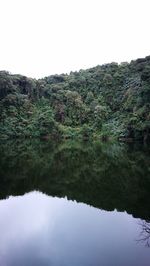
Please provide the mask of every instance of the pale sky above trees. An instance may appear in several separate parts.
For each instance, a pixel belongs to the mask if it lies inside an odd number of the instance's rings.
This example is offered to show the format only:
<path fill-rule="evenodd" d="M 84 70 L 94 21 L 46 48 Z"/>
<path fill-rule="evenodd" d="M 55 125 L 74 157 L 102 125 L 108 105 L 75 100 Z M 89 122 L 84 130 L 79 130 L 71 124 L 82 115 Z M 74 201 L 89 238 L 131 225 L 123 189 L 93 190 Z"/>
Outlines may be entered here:
<path fill-rule="evenodd" d="M 129 61 L 133 59 L 150 55 L 150 37 L 149 33 L 150 19 L 149 13 L 150 7 L 150 0 L 0 0 L 0 70 L 7 70 L 13 73 L 18 73 L 32 77 L 43 77 L 47 75 L 58 73 L 68 73 L 71 71 L 89 68 L 104 63 Z"/>

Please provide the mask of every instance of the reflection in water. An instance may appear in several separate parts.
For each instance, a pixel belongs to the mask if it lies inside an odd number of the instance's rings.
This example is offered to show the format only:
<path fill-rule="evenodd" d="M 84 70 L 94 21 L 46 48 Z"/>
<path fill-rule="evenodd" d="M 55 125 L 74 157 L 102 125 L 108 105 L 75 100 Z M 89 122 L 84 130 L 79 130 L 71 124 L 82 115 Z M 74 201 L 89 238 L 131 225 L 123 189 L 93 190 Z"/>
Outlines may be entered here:
<path fill-rule="evenodd" d="M 139 223 L 139 224 L 141 227 L 140 238 L 139 236 L 138 242 L 142 242 L 146 245 L 144 246 L 150 247 L 150 221 L 141 220 Z"/>
<path fill-rule="evenodd" d="M 149 149 L 145 148 L 114 144 L 64 142 L 66 143 L 42 142 L 35 140 L 21 142 L 15 141 L 4 142 L 0 146 L 0 232 L 1 237 L 0 252 L 0 266 L 28 266 L 32 265 L 73 266 L 95 266 L 99 265 L 106 266 L 134 265 L 138 266 L 149 266 L 150 253 L 143 243 L 149 245 L 150 197 L 150 172 Z M 137 245 L 137 238 L 142 227 L 142 232 Z M 27 193 L 36 190 L 44 193 L 37 192 Z M 140 218 L 140 228 L 138 223 Z M 24 195 L 17 197 L 11 196 Z"/>
<path fill-rule="evenodd" d="M 137 218 L 141 218 L 145 220 L 150 220 L 150 153 L 148 149 L 144 150 L 140 148 L 115 144 L 87 143 L 67 142 L 60 144 L 52 142 L 27 141 L 23 142 L 6 142 L 0 145 L 0 199 L 6 198 L 10 195 L 21 195 L 27 192 L 35 190 L 41 191 L 46 194 L 53 196 L 64 197 L 91 205 L 97 208 L 111 211 L 115 209 L 121 211 L 125 211 Z"/>
<path fill-rule="evenodd" d="M 33 192 L 21 197 L 11 197 L 0 202 L 0 233 L 1 237 L 0 252 L 0 265 L 5 266 L 30 266 L 34 265 L 71 266 L 97 266 L 101 265 L 106 266 L 135 266 L 149 266 L 150 255 L 149 250 L 142 245 L 137 245 L 135 241 L 139 232 L 137 221 L 139 221 L 126 213 L 121 213 L 116 211 L 110 212 L 102 211 L 82 203 L 78 203 L 61 198 L 53 198 L 38 192 Z"/>

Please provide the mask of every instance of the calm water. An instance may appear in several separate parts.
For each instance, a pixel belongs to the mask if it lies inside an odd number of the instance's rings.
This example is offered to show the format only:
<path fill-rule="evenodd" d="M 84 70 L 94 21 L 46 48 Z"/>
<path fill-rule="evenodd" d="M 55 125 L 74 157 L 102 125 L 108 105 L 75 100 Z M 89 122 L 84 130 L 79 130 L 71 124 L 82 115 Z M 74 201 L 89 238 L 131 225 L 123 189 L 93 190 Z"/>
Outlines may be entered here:
<path fill-rule="evenodd" d="M 0 144 L 0 240 L 0 266 L 85 266 L 150 266 L 150 260 L 150 152 L 148 148 L 135 145 L 129 146 L 117 144 L 86 143 L 67 142 L 61 143 L 33 141 L 13 142 L 8 141 Z"/>

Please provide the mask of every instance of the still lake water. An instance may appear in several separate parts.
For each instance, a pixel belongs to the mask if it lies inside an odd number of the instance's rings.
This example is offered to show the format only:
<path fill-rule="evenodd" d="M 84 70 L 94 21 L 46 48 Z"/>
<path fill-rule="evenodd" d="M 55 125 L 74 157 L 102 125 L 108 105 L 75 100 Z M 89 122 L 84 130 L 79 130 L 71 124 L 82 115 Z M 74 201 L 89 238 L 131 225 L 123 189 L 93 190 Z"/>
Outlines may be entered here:
<path fill-rule="evenodd" d="M 134 145 L 91 143 L 64 142 L 66 143 L 42 142 L 36 140 L 19 142 L 11 141 L 1 143 L 0 150 L 0 266 L 97 266 L 150 266 L 150 261 L 150 150 L 146 147 Z"/>

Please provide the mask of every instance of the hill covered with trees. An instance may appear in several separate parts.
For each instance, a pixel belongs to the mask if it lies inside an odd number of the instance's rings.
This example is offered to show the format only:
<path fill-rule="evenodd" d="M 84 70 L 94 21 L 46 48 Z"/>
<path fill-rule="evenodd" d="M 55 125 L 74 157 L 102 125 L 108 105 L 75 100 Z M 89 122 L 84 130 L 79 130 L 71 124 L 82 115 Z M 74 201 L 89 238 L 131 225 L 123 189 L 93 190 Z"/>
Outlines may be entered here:
<path fill-rule="evenodd" d="M 133 139 L 145 142 L 150 141 L 150 55 L 145 58 L 139 59 L 127 63 L 125 62 L 120 64 L 114 63 L 106 64 L 85 70 L 81 70 L 78 72 L 70 72 L 70 74 L 52 75 L 38 80 L 30 78 L 17 74 L 13 75 L 5 71 L 0 71 L 0 138 L 29 137 L 62 137 L 66 138 L 81 137 L 86 139 L 94 137 L 126 139 Z"/>

